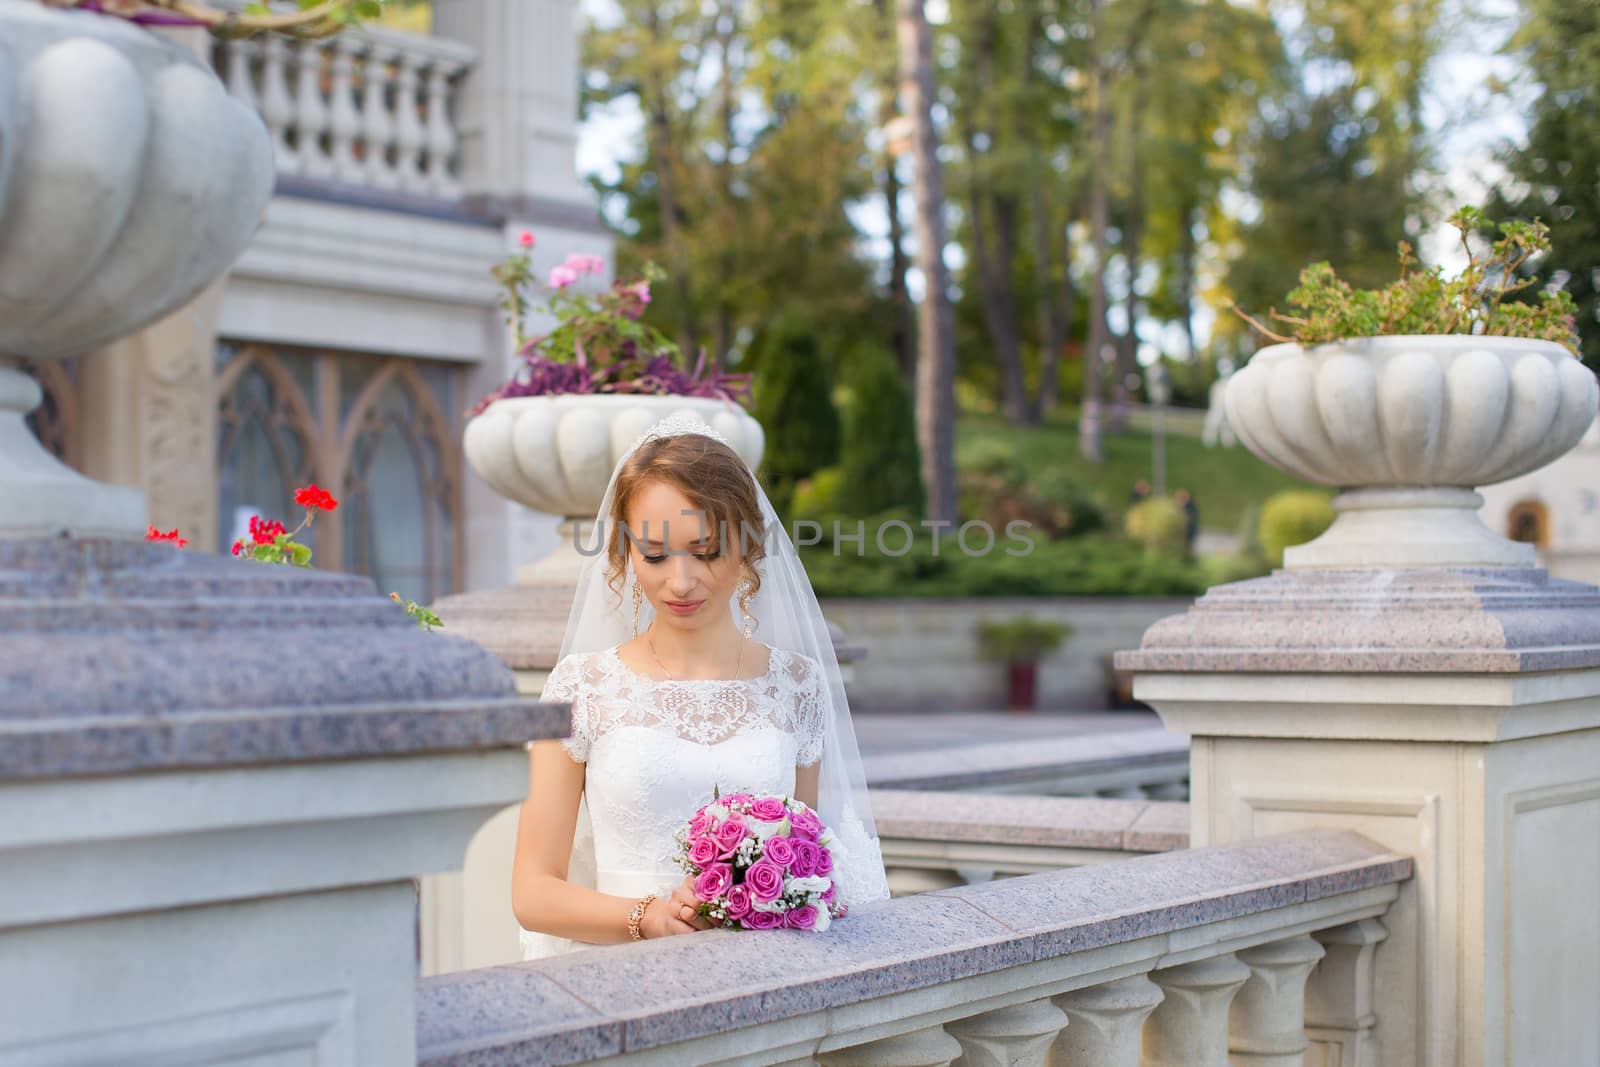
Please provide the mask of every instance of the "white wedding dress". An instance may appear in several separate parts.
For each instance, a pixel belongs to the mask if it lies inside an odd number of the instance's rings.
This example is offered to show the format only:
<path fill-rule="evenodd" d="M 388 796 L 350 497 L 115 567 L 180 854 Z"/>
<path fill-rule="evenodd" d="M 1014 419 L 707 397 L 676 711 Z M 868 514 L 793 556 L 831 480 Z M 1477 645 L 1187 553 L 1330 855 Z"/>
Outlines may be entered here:
<path fill-rule="evenodd" d="M 570 703 L 573 729 L 563 744 L 572 759 L 586 764 L 584 799 L 592 829 L 594 889 L 625 898 L 667 893 L 686 876 L 674 861 L 677 846 L 674 835 L 702 805 L 712 802 L 714 791 L 793 795 L 797 767 L 815 765 L 823 756 L 828 704 L 818 663 L 805 655 L 769 648 L 765 673 L 736 680 L 666 680 L 647 677 L 626 665 L 614 648 L 565 656 L 550 673 L 540 700 Z M 843 889 L 848 865 L 836 854 Z"/>

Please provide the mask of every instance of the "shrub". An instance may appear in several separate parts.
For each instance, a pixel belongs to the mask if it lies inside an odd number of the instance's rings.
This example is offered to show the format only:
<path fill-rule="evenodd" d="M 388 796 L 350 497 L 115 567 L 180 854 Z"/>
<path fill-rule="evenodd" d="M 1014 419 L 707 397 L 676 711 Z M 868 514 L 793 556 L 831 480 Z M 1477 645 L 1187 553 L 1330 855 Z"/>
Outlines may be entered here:
<path fill-rule="evenodd" d="M 1298 490 L 1276 493 L 1262 506 L 1258 527 L 1258 536 L 1264 558 L 1273 566 L 1282 566 L 1284 549 L 1310 541 L 1326 530 L 1335 518 L 1329 495 L 1316 491 Z"/>
<path fill-rule="evenodd" d="M 840 467 L 832 466 L 814 471 L 809 477 L 801 480 L 795 485 L 788 513 L 795 519 L 819 521 L 825 517 L 840 513 L 840 501 L 843 473 Z"/>
<path fill-rule="evenodd" d="M 912 403 L 902 379 L 885 354 L 866 357 L 853 384 L 854 397 L 845 420 L 842 445 L 840 507 L 847 514 L 866 516 L 894 508 L 903 508 L 919 516 L 923 512 L 924 501 Z"/>
<path fill-rule="evenodd" d="M 984 658 L 1008 662 L 1034 662 L 1058 648 L 1073 632 L 1071 625 L 1027 616 L 998 620 L 985 619 L 978 622 L 977 629 L 981 653 Z"/>
<path fill-rule="evenodd" d="M 1187 551 L 1187 518 L 1182 508 L 1169 497 L 1151 497 L 1131 507 L 1126 516 L 1125 525 L 1128 535 L 1145 547 L 1148 553 L 1182 555 Z"/>
<path fill-rule="evenodd" d="M 1052 468 L 1034 479 L 1034 490 L 1042 500 L 1064 512 L 1066 521 L 1063 535 L 1073 537 L 1099 532 L 1108 529 L 1110 524 L 1106 511 L 1101 503 L 1089 489 L 1074 481 L 1064 469 Z"/>
<path fill-rule="evenodd" d="M 839 418 L 832 402 L 827 372 L 814 334 L 792 318 L 781 320 L 760 344 L 755 414 L 765 430 L 767 445 L 762 465 L 763 480 L 780 515 L 791 510 L 796 484 L 814 472 L 838 463 L 840 440 Z"/>

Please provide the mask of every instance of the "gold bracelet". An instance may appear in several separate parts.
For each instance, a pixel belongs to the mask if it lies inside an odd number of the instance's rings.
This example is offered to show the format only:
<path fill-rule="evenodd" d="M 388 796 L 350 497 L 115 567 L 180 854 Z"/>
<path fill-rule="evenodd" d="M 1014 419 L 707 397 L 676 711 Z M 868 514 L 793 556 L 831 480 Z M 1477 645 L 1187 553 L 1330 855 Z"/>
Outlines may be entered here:
<path fill-rule="evenodd" d="M 628 915 L 627 924 L 631 939 L 635 941 L 643 940 L 644 938 L 640 928 L 643 917 L 650 903 L 657 898 L 655 894 L 650 894 L 639 900 L 634 906 Z"/>

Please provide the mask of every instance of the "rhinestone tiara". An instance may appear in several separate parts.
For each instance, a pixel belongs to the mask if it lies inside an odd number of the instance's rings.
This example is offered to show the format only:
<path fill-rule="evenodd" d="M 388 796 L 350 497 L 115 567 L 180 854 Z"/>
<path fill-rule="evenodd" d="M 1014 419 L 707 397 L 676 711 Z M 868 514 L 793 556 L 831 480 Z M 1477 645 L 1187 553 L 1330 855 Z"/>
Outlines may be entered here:
<path fill-rule="evenodd" d="M 687 412 L 678 412 L 659 420 L 636 440 L 630 450 L 636 449 L 649 440 L 693 434 L 703 435 L 731 447 L 731 442 L 697 415 Z"/>

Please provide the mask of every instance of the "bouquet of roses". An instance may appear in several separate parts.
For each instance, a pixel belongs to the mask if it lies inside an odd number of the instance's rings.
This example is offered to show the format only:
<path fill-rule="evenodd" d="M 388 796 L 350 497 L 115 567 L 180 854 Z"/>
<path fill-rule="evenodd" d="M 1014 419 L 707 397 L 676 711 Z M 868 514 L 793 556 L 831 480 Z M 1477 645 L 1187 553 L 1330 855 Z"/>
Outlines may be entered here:
<path fill-rule="evenodd" d="M 701 808 L 675 836 L 679 846 L 678 863 L 693 879 L 693 892 L 700 902 L 698 914 L 715 924 L 734 929 L 792 929 L 825 931 L 833 919 L 845 916 L 848 907 L 835 901 L 833 835 L 809 806 L 793 798 L 737 792 L 723 796 L 717 790 L 712 803 Z"/>

